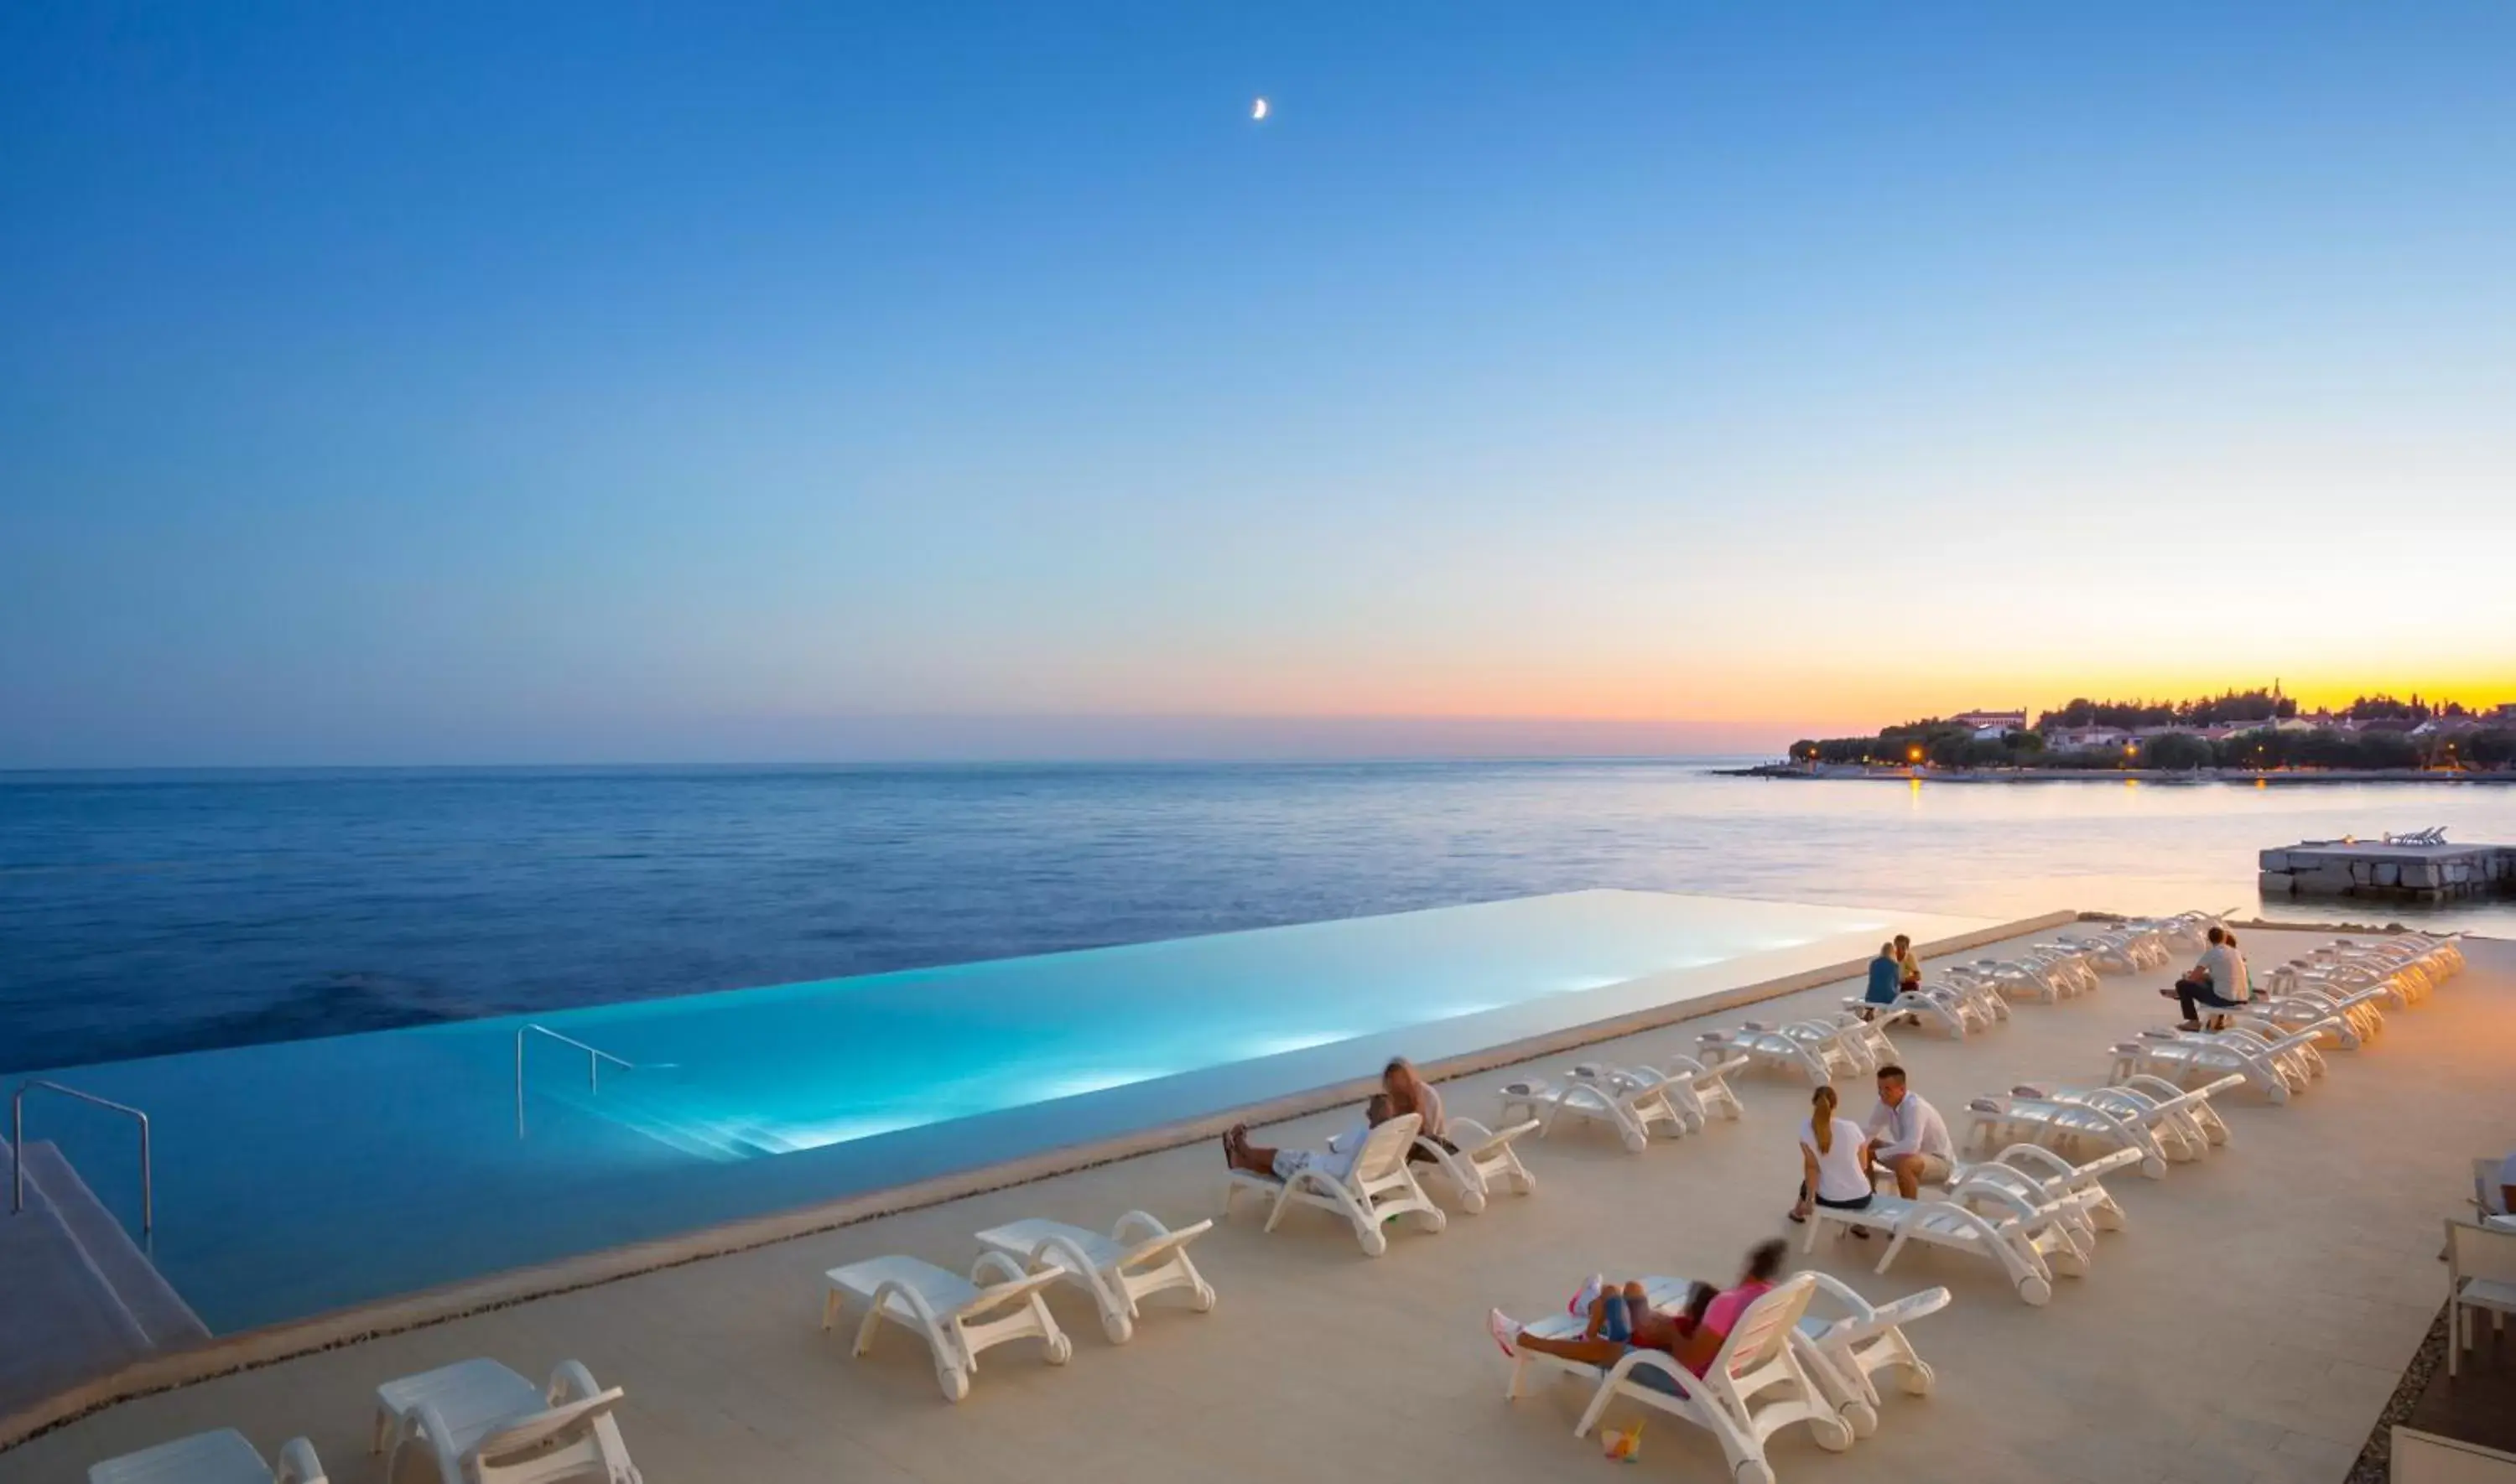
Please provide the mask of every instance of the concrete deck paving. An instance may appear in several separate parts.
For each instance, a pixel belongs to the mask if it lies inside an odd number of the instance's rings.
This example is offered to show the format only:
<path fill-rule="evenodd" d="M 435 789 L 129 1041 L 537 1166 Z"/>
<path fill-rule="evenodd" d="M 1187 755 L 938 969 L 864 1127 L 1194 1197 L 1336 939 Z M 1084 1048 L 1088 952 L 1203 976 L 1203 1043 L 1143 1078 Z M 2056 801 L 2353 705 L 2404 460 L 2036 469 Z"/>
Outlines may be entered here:
<path fill-rule="evenodd" d="M 290 1434 L 310 1435 L 337 1481 L 382 1477 L 365 1449 L 376 1383 L 462 1358 L 494 1355 L 536 1377 L 564 1356 L 627 1388 L 622 1430 L 650 1484 L 956 1481 L 1307 1477 L 1522 1481 L 1606 1467 L 1595 1443 L 1569 1435 L 1586 1394 L 1569 1381 L 1506 1404 L 1506 1363 L 1481 1330 L 1489 1305 L 1531 1316 L 1556 1309 L 1586 1273 L 1728 1276 L 1752 1242 L 1783 1233 L 1808 1089 L 1751 1072 L 1739 1079 L 1748 1117 L 1636 1155 L 1578 1129 L 1528 1147 L 1540 1189 L 1427 1235 L 1402 1229 L 1374 1260 L 1325 1213 L 1296 1213 L 1271 1237 L 1252 1214 L 1219 1225 L 1195 1251 L 1221 1297 L 1216 1312 L 1151 1311 L 1127 1346 L 1111 1346 L 1078 1294 L 1052 1299 L 1076 1347 L 1071 1364 L 1051 1369 L 1027 1345 L 987 1352 L 967 1402 L 944 1403 L 921 1345 L 891 1328 L 863 1361 L 817 1326 L 823 1269 L 866 1257 L 904 1252 L 966 1270 L 979 1228 L 1031 1215 L 1101 1226 L 1135 1207 L 1179 1225 L 1220 1211 L 1222 1164 L 1211 1143 L 1188 1146 L 407 1332 L 120 1404 L 0 1454 L 0 1484 L 79 1479 L 90 1462 L 209 1426 L 237 1425 L 268 1453 Z M 1877 1244 L 1823 1237 L 1809 1261 L 1879 1300 L 1945 1284 L 1957 1300 L 1912 1335 L 1940 1378 L 1927 1399 L 1889 1394 L 1877 1435 L 1834 1456 L 1788 1429 L 1769 1449 L 1782 1480 L 2341 1481 L 2444 1299 L 2438 1223 L 2465 1195 L 2472 1158 L 2516 1140 L 2516 944 L 2473 942 L 2467 970 L 2287 1106 L 2225 1097 L 2232 1146 L 2157 1181 L 2117 1177 L 2130 1228 L 2101 1237 L 2095 1267 L 2039 1309 L 2021 1304 L 1991 1263 L 1916 1247 L 1873 1276 Z M 2166 1019 L 2165 969 L 2107 979 L 2100 995 L 2019 1009 L 2008 1024 L 1958 1044 L 1900 1031 L 1905 1063 L 1963 1139 L 1967 1097 L 2030 1079 L 2101 1082 L 2114 1040 Z M 1649 1423 L 1635 1477 L 1722 1478 L 1720 1453 L 1696 1430 L 1664 1419 Z M 1735 1011 L 1601 1047 L 1609 1059 L 1690 1050 L 1696 1030 L 1743 1018 Z M 1489 1118 L 1505 1069 L 1445 1086 L 1451 1112 Z M 2329 934 L 2247 932 L 2258 972 Z M 1322 1114 L 1264 1132 L 1264 1142 L 1315 1142 L 1347 1120 Z M 1831 1010 L 1846 985 L 1757 1007 L 1765 1019 Z M 1866 1117 L 1871 1094 L 1851 1088 L 1846 1112 Z"/>

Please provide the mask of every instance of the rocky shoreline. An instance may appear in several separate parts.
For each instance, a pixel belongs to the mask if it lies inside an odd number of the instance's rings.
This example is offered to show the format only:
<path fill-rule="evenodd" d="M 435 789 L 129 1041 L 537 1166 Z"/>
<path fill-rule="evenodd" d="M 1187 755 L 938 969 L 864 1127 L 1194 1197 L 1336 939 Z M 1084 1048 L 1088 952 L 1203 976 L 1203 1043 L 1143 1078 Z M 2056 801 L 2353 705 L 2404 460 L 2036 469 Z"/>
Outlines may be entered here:
<path fill-rule="evenodd" d="M 1916 781 L 1943 783 L 2036 783 L 2049 782 L 2118 783 L 2127 779 L 2174 785 L 2293 786 L 2379 783 L 2411 785 L 2516 786 L 2516 768 L 2482 772 L 2405 769 L 2289 769 L 2267 771 L 2214 768 L 2176 770 L 2146 768 L 2072 768 L 2050 767 L 1979 768 L 1775 763 L 1710 770 L 1720 776 L 1782 779 Z"/>

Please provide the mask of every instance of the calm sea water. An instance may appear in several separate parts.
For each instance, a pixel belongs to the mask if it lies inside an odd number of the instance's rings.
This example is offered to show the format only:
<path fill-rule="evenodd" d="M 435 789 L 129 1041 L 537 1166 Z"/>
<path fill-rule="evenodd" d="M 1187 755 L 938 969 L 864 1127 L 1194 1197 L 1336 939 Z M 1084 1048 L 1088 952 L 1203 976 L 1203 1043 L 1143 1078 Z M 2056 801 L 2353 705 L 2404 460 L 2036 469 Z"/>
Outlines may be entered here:
<path fill-rule="evenodd" d="M 2455 840 L 2516 840 L 2516 787 L 1904 784 L 1721 779 L 1699 763 L 459 770 L 0 776 L 0 1069 L 51 1066 L 524 1010 L 755 985 L 1606 886 L 2013 917 L 2056 907 L 2139 911 L 2256 906 L 2255 850 L 2296 840 L 2447 825 Z M 2439 924 L 2516 933 L 2516 903 L 2423 914 Z M 2282 905 L 2271 916 L 2370 918 L 2366 904 Z"/>

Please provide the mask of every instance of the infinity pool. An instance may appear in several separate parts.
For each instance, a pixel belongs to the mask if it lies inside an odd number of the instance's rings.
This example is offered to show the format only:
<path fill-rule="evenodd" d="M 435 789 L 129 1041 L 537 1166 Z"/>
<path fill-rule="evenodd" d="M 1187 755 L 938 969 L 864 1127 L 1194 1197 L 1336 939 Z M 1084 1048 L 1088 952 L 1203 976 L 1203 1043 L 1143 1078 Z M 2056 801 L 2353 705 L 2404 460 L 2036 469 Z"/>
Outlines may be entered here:
<path fill-rule="evenodd" d="M 213 1330 L 224 1332 L 963 1169 L 1369 1074 L 1392 1052 L 1429 1060 L 1866 956 L 1890 930 L 1925 941 L 1992 926 L 1981 920 L 1643 892 L 1604 890 L 82 1067 L 46 1075 L 148 1111 L 156 1127 L 156 1263 Z M 137 1228 L 138 1190 L 131 1128 L 107 1114 L 55 1099 L 29 1108 L 28 1137 L 59 1140 L 97 1193 Z M 590 1091 L 585 1052 L 527 1034 L 521 1104 L 515 1048 L 529 1023 L 621 1057 Z"/>

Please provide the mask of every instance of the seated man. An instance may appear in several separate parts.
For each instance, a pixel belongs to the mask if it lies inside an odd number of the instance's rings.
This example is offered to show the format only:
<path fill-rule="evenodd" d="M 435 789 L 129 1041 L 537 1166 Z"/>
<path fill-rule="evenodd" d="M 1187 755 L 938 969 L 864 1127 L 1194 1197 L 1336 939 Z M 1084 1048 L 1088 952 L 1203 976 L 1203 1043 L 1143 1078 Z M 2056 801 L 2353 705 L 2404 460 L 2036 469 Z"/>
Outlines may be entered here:
<path fill-rule="evenodd" d="M 1880 1066 L 1875 1077 L 1880 1101 L 1864 1129 L 1868 1140 L 1866 1150 L 1873 1182 L 1881 1169 L 1894 1176 L 1900 1196 L 1915 1199 L 1921 1184 L 1945 1182 L 1953 1171 L 1953 1145 L 1944 1119 L 1927 1100 L 1908 1091 L 1906 1071 L 1899 1065 Z"/>
<path fill-rule="evenodd" d="M 1784 1242 L 1769 1239 L 1751 1250 L 1738 1286 L 1718 1292 L 1702 1282 L 1693 1285 L 1684 1313 L 1664 1316 L 1649 1305 L 1641 1283 L 1630 1280 L 1620 1288 L 1602 1291 L 1594 1278 L 1573 1306 L 1588 1309 L 1583 1335 L 1569 1340 L 1531 1334 L 1497 1309 L 1489 1313 L 1489 1332 L 1507 1355 L 1516 1355 L 1519 1347 L 1607 1369 L 1616 1364 L 1629 1349 L 1665 1351 L 1690 1373 L 1701 1377 L 1747 1306 L 1773 1287 L 1787 1255 Z M 1629 1374 L 1637 1383 L 1680 1395 L 1675 1381 L 1658 1368 L 1642 1367 Z"/>
<path fill-rule="evenodd" d="M 1348 1179 L 1372 1128 L 1393 1117 L 1391 1097 L 1384 1092 L 1373 1094 L 1366 1104 L 1364 1120 L 1332 1137 L 1325 1151 L 1276 1148 L 1249 1144 L 1246 1125 L 1235 1125 L 1224 1136 L 1225 1155 L 1230 1168 L 1287 1181 L 1306 1169 L 1341 1185 Z"/>
<path fill-rule="evenodd" d="M 2209 945 L 2195 968 L 2179 978 L 2172 988 L 2160 990 L 2162 997 L 2177 1000 L 2183 1012 L 2182 1030 L 2201 1030 L 2200 1006 L 2219 1010 L 2234 1010 L 2243 1004 L 2244 993 L 2239 962 L 2233 949 L 2229 947 L 2223 929 L 2213 926 L 2207 932 Z"/>

